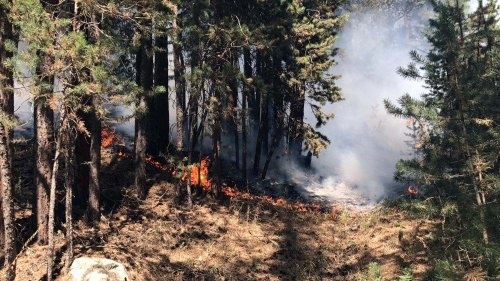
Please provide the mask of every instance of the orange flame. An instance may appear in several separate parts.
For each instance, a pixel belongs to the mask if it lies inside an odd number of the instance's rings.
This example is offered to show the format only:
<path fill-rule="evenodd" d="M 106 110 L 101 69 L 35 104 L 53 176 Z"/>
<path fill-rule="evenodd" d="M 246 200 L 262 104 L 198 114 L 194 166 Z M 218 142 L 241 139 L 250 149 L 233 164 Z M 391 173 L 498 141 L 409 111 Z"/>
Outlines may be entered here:
<path fill-rule="evenodd" d="M 255 201 L 261 201 L 271 205 L 283 207 L 287 209 L 296 211 L 301 212 L 317 212 L 320 210 L 321 206 L 315 203 L 313 204 L 307 204 L 300 202 L 290 202 L 283 198 L 278 198 L 276 199 L 270 196 L 265 195 L 263 196 L 252 195 L 247 192 L 242 192 L 235 189 L 227 186 L 223 186 L 220 191 L 226 196 L 230 198 L 238 198 Z"/>
<path fill-rule="evenodd" d="M 411 195 L 417 195 L 419 194 L 418 190 L 411 186 L 409 186 L 407 190 L 407 192 Z"/>
<path fill-rule="evenodd" d="M 154 160 L 152 156 L 150 155 L 146 155 L 145 162 L 150 165 L 162 171 L 169 171 L 169 168 L 165 166 L 164 166 L 158 161 Z"/>
<path fill-rule="evenodd" d="M 342 212 L 342 207 L 339 205 L 335 205 L 332 209 L 331 213 L 334 220 L 336 220 Z"/>
<path fill-rule="evenodd" d="M 201 160 L 200 166 L 193 166 L 189 175 L 190 179 L 190 184 L 193 185 L 197 185 L 201 187 L 201 188 L 205 190 L 209 190 L 211 187 L 211 182 L 208 177 L 208 165 L 209 161 L 210 161 L 208 157 L 206 157 Z M 181 179 L 182 181 L 186 181 L 187 179 L 188 173 L 184 173 L 184 174 Z"/>
<path fill-rule="evenodd" d="M 115 128 L 111 129 L 108 127 L 104 127 L 101 132 L 101 138 L 102 140 L 101 145 L 103 148 L 107 148 L 111 146 L 116 142 L 117 142 L 118 138 L 115 133 Z"/>

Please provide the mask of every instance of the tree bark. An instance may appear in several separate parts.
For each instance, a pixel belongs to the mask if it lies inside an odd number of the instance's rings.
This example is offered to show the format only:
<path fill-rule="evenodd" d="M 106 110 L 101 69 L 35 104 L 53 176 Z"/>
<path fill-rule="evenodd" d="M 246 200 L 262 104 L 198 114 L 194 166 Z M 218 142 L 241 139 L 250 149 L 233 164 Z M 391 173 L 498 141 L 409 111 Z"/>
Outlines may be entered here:
<path fill-rule="evenodd" d="M 243 85 L 244 85 L 242 97 L 242 111 L 241 115 L 242 131 L 242 176 L 243 180 L 247 185 L 247 102 L 248 98 L 252 95 L 252 87 L 249 83 L 249 81 L 245 81 Z M 243 48 L 244 68 L 244 75 L 245 79 L 251 79 L 253 75 L 252 70 L 252 64 L 250 52 L 249 47 Z"/>
<path fill-rule="evenodd" d="M 152 83 L 152 62 L 147 53 L 147 49 L 151 42 L 150 40 L 143 39 L 140 50 L 137 56 L 136 67 L 136 74 L 137 82 L 141 87 L 143 91 L 140 96 L 137 102 L 137 109 L 135 123 L 135 156 L 134 160 L 135 170 L 135 186 L 138 193 L 138 197 L 143 200 L 146 196 L 146 170 L 145 161 L 147 145 L 147 137 L 146 132 L 148 111 L 146 94 L 151 91 Z"/>
<path fill-rule="evenodd" d="M 36 141 L 35 146 L 35 157 L 36 161 L 35 168 L 35 178 L 36 200 L 36 215 L 38 231 L 37 237 L 39 244 L 46 244 L 48 237 L 48 207 L 50 184 L 52 173 L 52 165 L 54 154 L 54 115 L 53 111 L 48 104 L 48 100 L 42 92 L 42 96 L 35 98 L 35 118 L 36 122 L 35 137 Z"/>
<path fill-rule="evenodd" d="M 260 167 L 260 161 L 263 148 L 265 145 L 265 140 L 268 133 L 268 125 L 267 127 L 268 121 L 268 93 L 261 91 L 261 114 L 259 123 L 259 127 L 256 144 L 253 167 L 253 174 L 257 177 Z"/>
<path fill-rule="evenodd" d="M 231 111 L 231 128 L 233 132 L 234 145 L 235 149 L 234 153 L 235 157 L 236 168 L 239 169 L 240 165 L 240 148 L 239 139 L 238 122 L 239 124 L 238 115 L 238 82 L 236 78 L 231 78 L 230 83 L 229 81 L 231 92 L 229 96 L 230 100 L 230 106 L 232 106 Z M 235 51 L 232 55 L 232 62 L 234 67 L 238 67 L 238 55 Z"/>
<path fill-rule="evenodd" d="M 15 257 L 15 243 L 14 220 L 14 211 L 12 191 L 12 173 L 10 149 L 10 141 L 8 135 L 8 129 L 2 124 L 0 124 L 0 171 L 2 190 L 2 209 L 4 221 L 4 266 L 6 269 L 6 280 L 14 280 L 15 274 L 15 270 L 12 263 Z"/>
<path fill-rule="evenodd" d="M 148 111 L 147 114 L 146 140 L 147 146 L 146 153 L 153 156 L 157 156 L 161 153 L 166 153 L 169 142 L 170 135 L 169 114 L 169 100 L 168 93 L 154 93 L 146 99 Z M 152 90 L 160 86 L 168 90 L 168 39 L 167 35 L 156 32 L 156 28 L 153 28 L 153 38 L 152 42 L 153 52 L 153 58 L 148 58 L 151 62 L 153 74 L 152 72 Z"/>
<path fill-rule="evenodd" d="M 176 124 L 177 136 L 176 147 L 178 151 L 184 151 L 185 125 L 185 84 L 182 53 L 182 48 L 180 44 L 181 36 L 181 31 L 178 25 L 177 16 L 178 18 L 178 11 L 176 5 L 174 8 L 173 31 L 174 30 L 173 46 L 174 60 L 174 78 L 175 82 L 176 102 Z"/>
<path fill-rule="evenodd" d="M 52 175 L 50 191 L 49 196 L 49 206 L 48 229 L 48 247 L 47 270 L 47 280 L 51 281 L 53 277 L 54 253 L 54 235 L 55 227 L 54 223 L 55 215 L 55 207 L 57 178 L 59 161 L 60 147 L 60 138 L 58 138 L 56 148 L 53 167 L 52 171 Z"/>
<path fill-rule="evenodd" d="M 74 146 L 73 139 L 68 130 L 65 133 L 65 153 L 64 157 L 65 161 L 65 201 L 65 209 L 66 237 L 66 256 L 65 267 L 66 273 L 68 273 L 73 260 L 73 196 L 74 174 Z"/>
<path fill-rule="evenodd" d="M 75 210 L 84 211 L 88 210 L 89 188 L 90 173 L 89 169 L 91 167 L 87 164 L 90 162 L 90 139 L 85 133 L 79 132 L 77 134 L 75 148 L 76 175 L 75 178 L 75 192 L 73 202 Z M 80 111 L 77 114 L 80 118 L 84 120 L 85 124 L 88 124 L 88 115 Z M 83 213 L 78 212 L 79 217 Z"/>
<path fill-rule="evenodd" d="M 49 206 L 48 229 L 48 242 L 47 265 L 47 280 L 51 281 L 53 277 L 54 255 L 54 242 L 55 220 L 55 207 L 56 199 L 57 179 L 59 168 L 59 160 L 61 149 L 61 142 L 66 126 L 67 126 L 66 113 L 64 108 L 61 109 L 60 118 L 61 122 L 58 131 L 58 136 L 56 141 L 56 145 L 53 165 L 52 170 L 52 175 L 50 187 L 49 200 Z"/>
<path fill-rule="evenodd" d="M 6 267 L 5 280 L 10 281 L 15 279 L 15 265 L 13 263 L 15 256 L 15 240 L 14 213 L 12 175 L 12 152 L 11 142 L 13 135 L 13 130 L 0 122 L 0 171 L 1 197 L 0 234 L 0 239 L 4 244 L 4 267 Z M 5 41 L 12 38 L 12 27 L 8 21 L 5 10 L 0 9 L 0 77 L 4 77 L 0 82 L 0 105 L 2 112 L 3 118 L 9 118 L 13 116 L 14 109 L 13 90 L 13 75 L 8 69 L 4 67 L 4 63 L 10 55 L 4 48 Z"/>
<path fill-rule="evenodd" d="M 304 138 L 302 130 L 303 124 L 304 113 L 305 99 L 305 92 L 303 87 L 296 87 L 296 94 L 297 98 L 291 101 L 290 118 L 290 128 L 289 147 L 291 159 L 297 161 L 302 165 L 302 146 Z"/>
<path fill-rule="evenodd" d="M 90 150 L 90 158 L 89 181 L 89 199 L 88 220 L 93 224 L 100 220 L 100 179 L 101 157 L 101 130 L 102 128 L 101 121 L 98 116 L 96 110 L 97 106 L 95 98 L 92 98 L 91 103 L 92 109 L 89 120 L 89 130 L 91 135 Z"/>

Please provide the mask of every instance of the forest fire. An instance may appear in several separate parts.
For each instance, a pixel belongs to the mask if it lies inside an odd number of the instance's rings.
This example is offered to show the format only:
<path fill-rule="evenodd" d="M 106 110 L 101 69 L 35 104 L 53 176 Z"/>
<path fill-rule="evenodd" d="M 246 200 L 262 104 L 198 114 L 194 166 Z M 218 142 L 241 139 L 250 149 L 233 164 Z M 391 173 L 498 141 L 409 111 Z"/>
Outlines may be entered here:
<path fill-rule="evenodd" d="M 210 160 L 209 157 L 206 157 L 201 160 L 201 162 L 198 168 L 198 166 L 193 166 L 189 175 L 190 179 L 190 184 L 192 185 L 196 185 L 200 186 L 203 190 L 209 190 L 211 187 L 211 182 L 208 178 L 208 165 Z M 186 181 L 187 179 L 187 173 L 183 173 L 185 174 L 181 177 L 182 181 Z"/>
<path fill-rule="evenodd" d="M 166 171 L 165 172 L 170 170 L 169 168 L 163 165 L 158 161 L 154 160 L 152 156 L 150 155 L 146 155 L 145 162 L 150 165 L 162 171 Z"/>
<path fill-rule="evenodd" d="M 253 195 L 248 192 L 243 192 L 239 191 L 234 188 L 226 186 L 221 187 L 221 192 L 225 195 L 230 198 L 238 198 L 248 200 L 257 201 L 261 201 L 270 204 L 274 206 L 278 206 L 283 207 L 287 209 L 296 211 L 301 212 L 316 212 L 320 211 L 321 206 L 317 203 L 313 203 L 309 204 L 300 202 L 290 202 L 283 198 L 274 198 L 270 196 L 265 195 L 261 196 Z"/>
<path fill-rule="evenodd" d="M 412 186 L 409 186 L 407 190 L 408 194 L 413 195 L 415 196 L 419 194 L 418 190 Z"/>
<path fill-rule="evenodd" d="M 104 148 L 109 148 L 119 140 L 118 136 L 116 134 L 115 129 L 112 129 L 108 127 L 104 127 L 101 132 L 101 137 L 102 141 L 101 142 L 101 146 Z"/>

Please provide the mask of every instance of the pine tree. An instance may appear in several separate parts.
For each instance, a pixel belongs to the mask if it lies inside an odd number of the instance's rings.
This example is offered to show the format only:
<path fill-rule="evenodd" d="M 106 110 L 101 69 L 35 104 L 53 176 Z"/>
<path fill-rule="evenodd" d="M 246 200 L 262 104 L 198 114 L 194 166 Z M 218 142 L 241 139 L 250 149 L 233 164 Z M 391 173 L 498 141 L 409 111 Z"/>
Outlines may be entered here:
<path fill-rule="evenodd" d="M 466 225 L 462 230 L 460 244 L 469 250 L 477 252 L 487 248 L 491 238 L 489 232 L 497 233 L 498 229 L 489 223 L 499 213 L 497 207 L 487 205 L 488 201 L 498 196 L 498 186 L 499 172 L 497 168 L 499 159 L 498 124 L 498 94 L 500 90 L 498 82 L 499 36 L 497 2 L 491 0 L 486 6 L 480 1 L 478 10 L 469 17 L 465 12 L 465 2 L 456 0 L 448 3 L 437 1 L 432 2 L 437 16 L 430 21 L 430 31 L 428 39 L 432 49 L 424 56 L 412 51 L 413 63 L 399 72 L 404 76 L 425 81 L 428 91 L 419 101 L 407 95 L 401 98 L 398 107 L 386 100 L 386 106 L 389 112 L 395 115 L 415 120 L 418 125 L 417 135 L 419 144 L 417 158 L 398 162 L 396 178 L 405 181 L 413 181 L 428 188 L 447 199 L 445 204 L 455 204 L 460 211 L 462 220 Z M 486 248 L 476 247 L 470 248 L 479 234 Z M 488 254 L 487 260 L 494 263 L 495 257 Z"/>

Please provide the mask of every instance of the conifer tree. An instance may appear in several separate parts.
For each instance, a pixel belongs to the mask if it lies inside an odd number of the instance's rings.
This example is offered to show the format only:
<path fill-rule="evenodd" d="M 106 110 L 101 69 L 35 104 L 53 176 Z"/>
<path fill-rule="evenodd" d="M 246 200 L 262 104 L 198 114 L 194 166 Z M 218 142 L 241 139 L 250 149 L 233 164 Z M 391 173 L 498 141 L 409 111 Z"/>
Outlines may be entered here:
<path fill-rule="evenodd" d="M 403 76 L 415 79 L 422 79 L 426 84 L 428 91 L 420 101 L 405 94 L 399 101 L 400 107 L 386 101 L 386 107 L 391 114 L 414 120 L 417 125 L 418 149 L 417 158 L 400 161 L 397 166 L 396 178 L 403 181 L 413 181 L 445 198 L 443 210 L 458 208 L 463 225 L 454 225 L 450 227 L 460 233 L 459 245 L 479 254 L 488 252 L 492 222 L 499 212 L 498 207 L 486 204 L 498 196 L 498 184 L 500 176 L 498 166 L 500 146 L 498 140 L 499 133 L 498 94 L 500 90 L 498 82 L 499 41 L 498 5 L 496 1 L 488 1 L 487 5 L 480 1 L 478 10 L 470 15 L 465 14 L 467 1 L 457 1 L 448 2 L 432 1 L 436 17 L 430 21 L 430 31 L 428 39 L 432 49 L 424 56 L 414 51 L 411 55 L 414 62 L 399 71 Z M 495 264 L 497 256 L 491 254 L 485 255 L 485 263 Z M 470 247 L 476 240 L 482 240 L 483 247 Z M 494 226 L 494 234 L 499 230 Z"/>

